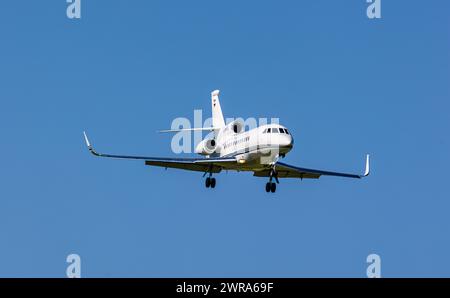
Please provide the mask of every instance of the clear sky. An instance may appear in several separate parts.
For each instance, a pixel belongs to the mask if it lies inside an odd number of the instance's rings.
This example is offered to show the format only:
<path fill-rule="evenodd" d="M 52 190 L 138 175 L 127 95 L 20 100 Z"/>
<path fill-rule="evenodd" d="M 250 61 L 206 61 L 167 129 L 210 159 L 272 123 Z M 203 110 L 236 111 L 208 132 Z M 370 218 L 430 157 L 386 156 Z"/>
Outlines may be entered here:
<path fill-rule="evenodd" d="M 0 276 L 65 277 L 67 254 L 78 253 L 82 261 L 82 277 L 366 277 L 366 257 L 373 252 L 381 256 L 383 277 L 416 276 L 450 276 L 450 204 L 448 176 L 450 165 L 449 118 L 450 104 L 450 3 L 446 1 L 382 1 L 382 20 L 368 20 L 365 0 L 219 1 L 204 0 L 184 1 L 130 1 L 82 0 L 82 19 L 73 21 L 66 17 L 66 0 L 52 1 L 0 1 L 0 125 L 1 129 L 0 204 Z M 193 109 L 202 109 L 207 116 L 210 112 L 210 91 L 221 89 L 221 104 L 226 117 L 277 117 L 295 136 L 295 147 L 283 161 L 300 166 L 359 173 L 363 171 L 365 153 L 372 154 L 372 176 L 363 180 L 323 177 L 317 181 L 282 180 L 275 195 L 264 193 L 265 178 L 254 178 L 248 173 L 223 173 L 217 176 L 217 188 L 206 190 L 201 173 L 145 167 L 143 162 L 93 158 L 84 145 L 82 131 L 87 130 L 97 150 L 114 153 L 172 156 L 169 136 L 154 132 L 169 127 L 175 117 L 193 118 Z"/>

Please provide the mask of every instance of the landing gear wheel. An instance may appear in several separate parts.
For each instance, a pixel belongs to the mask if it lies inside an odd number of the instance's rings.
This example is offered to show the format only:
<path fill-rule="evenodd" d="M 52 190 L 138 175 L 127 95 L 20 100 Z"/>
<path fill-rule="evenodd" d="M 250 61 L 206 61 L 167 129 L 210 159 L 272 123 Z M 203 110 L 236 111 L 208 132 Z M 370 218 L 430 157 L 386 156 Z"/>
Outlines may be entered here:
<path fill-rule="evenodd" d="M 265 188 L 266 192 L 270 192 L 271 190 L 271 183 L 269 182 L 267 182 Z"/>
<path fill-rule="evenodd" d="M 276 183 L 271 183 L 270 190 L 272 193 L 275 193 L 276 189 Z"/>
<path fill-rule="evenodd" d="M 205 181 L 205 185 L 207 189 L 208 188 L 211 186 L 211 181 L 210 177 L 207 177 Z"/>
<path fill-rule="evenodd" d="M 211 178 L 210 184 L 211 188 L 215 188 L 216 184 L 216 179 L 215 178 Z"/>

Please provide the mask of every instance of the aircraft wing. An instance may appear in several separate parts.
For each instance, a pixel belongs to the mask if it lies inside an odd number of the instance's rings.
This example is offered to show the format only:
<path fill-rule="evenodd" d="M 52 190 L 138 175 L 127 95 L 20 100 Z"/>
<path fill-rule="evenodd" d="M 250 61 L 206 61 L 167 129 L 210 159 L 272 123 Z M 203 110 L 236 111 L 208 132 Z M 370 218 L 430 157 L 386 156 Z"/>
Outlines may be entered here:
<path fill-rule="evenodd" d="M 120 155 L 116 155 L 99 153 L 94 149 L 89 141 L 85 132 L 84 131 L 84 136 L 86 144 L 90 152 L 95 156 L 102 157 L 124 159 L 145 160 L 145 165 L 162 167 L 167 168 L 173 168 L 194 171 L 204 172 L 219 173 L 222 169 L 223 165 L 237 162 L 235 158 L 168 158 L 154 157 L 140 156 Z"/>
<path fill-rule="evenodd" d="M 151 166 L 157 166 L 166 168 L 173 168 L 193 171 L 217 173 L 221 172 L 223 164 L 229 163 L 237 163 L 236 159 L 224 158 L 204 158 L 200 159 L 190 158 L 150 158 L 145 158 L 145 164 Z"/>
<path fill-rule="evenodd" d="M 334 172 L 322 170 L 315 169 L 305 168 L 294 166 L 279 162 L 276 164 L 275 168 L 278 178 L 298 178 L 305 179 L 303 178 L 317 179 L 321 176 L 334 176 L 350 178 L 355 178 L 359 179 L 368 176 L 370 172 L 369 155 L 366 155 L 366 166 L 365 171 L 363 175 L 352 174 L 339 172 Z M 255 171 L 253 176 L 264 177 L 270 177 L 270 169 L 261 171 Z"/>

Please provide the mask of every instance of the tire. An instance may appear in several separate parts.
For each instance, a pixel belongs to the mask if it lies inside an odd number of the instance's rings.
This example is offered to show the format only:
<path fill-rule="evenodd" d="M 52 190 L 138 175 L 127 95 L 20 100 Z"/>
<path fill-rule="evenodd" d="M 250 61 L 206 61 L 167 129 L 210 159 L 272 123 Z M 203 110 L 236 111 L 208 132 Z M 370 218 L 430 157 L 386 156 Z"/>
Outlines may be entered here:
<path fill-rule="evenodd" d="M 269 182 L 267 183 L 266 184 L 265 189 L 267 193 L 271 191 L 271 187 Z"/>
<path fill-rule="evenodd" d="M 210 184 L 211 188 L 215 188 L 216 184 L 216 179 L 215 178 L 211 178 Z"/>
<path fill-rule="evenodd" d="M 211 185 L 211 180 L 208 176 L 208 178 L 206 178 L 205 183 L 206 188 L 209 188 Z"/>
<path fill-rule="evenodd" d="M 276 192 L 276 183 L 271 183 L 270 190 L 273 194 L 274 193 Z"/>

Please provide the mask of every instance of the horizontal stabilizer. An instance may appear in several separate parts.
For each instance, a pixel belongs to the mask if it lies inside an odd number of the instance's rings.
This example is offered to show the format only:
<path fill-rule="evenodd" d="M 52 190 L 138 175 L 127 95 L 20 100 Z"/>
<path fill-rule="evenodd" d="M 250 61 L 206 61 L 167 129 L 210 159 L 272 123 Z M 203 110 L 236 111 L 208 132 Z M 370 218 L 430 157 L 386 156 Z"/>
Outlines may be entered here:
<path fill-rule="evenodd" d="M 192 131 L 212 131 L 217 129 L 219 128 L 210 127 L 206 127 L 208 128 L 195 128 L 181 129 L 177 129 L 163 130 L 157 131 L 160 133 L 171 133 L 175 132 Z"/>

